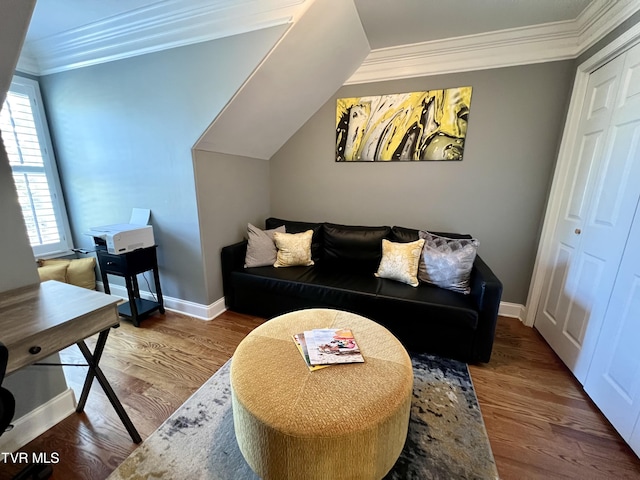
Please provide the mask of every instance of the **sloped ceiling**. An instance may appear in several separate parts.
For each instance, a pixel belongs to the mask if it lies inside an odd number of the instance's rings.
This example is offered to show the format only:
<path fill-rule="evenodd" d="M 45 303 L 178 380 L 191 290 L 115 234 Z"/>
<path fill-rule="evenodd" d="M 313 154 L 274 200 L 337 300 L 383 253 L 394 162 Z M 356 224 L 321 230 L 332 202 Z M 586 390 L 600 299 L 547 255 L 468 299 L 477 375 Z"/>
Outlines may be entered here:
<path fill-rule="evenodd" d="M 293 23 L 280 41 L 257 68 L 197 142 L 194 148 L 204 150 L 253 158 L 268 159 L 299 129 L 356 70 L 370 51 L 369 45 L 356 9 L 351 0 L 323 0 L 313 2 L 299 19 Z"/>
<path fill-rule="evenodd" d="M 130 9 L 100 19 L 104 12 L 79 12 L 59 13 L 60 8 L 74 8 L 75 0 L 39 0 L 40 8 L 52 13 L 34 22 L 19 69 L 34 74 L 53 73 L 276 25 L 288 25 L 288 31 L 213 121 L 193 148 L 254 158 L 269 159 L 341 85 L 508 66 L 575 58 L 640 8 L 638 0 L 575 0 L 568 2 L 553 0 L 496 0 L 492 2 L 460 0 L 454 4 L 435 0 L 131 0 Z M 68 23 L 56 33 L 48 19 L 61 17 Z M 99 15 L 90 24 L 87 15 Z"/>

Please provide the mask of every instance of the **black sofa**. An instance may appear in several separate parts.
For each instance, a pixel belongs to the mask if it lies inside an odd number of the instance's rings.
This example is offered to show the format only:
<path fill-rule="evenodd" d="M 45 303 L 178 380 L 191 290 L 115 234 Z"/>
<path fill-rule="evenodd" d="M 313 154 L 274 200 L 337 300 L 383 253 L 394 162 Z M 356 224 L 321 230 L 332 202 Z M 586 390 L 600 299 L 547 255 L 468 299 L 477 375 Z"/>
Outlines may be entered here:
<path fill-rule="evenodd" d="M 469 362 L 488 362 L 491 354 L 502 288 L 501 282 L 481 258 L 476 256 L 471 276 L 471 292 L 467 295 L 423 283 L 416 287 L 374 276 L 382 255 L 381 238 L 396 242 L 410 242 L 418 239 L 419 230 L 400 227 L 371 227 L 288 221 L 270 217 L 265 223 L 266 230 L 284 225 L 288 234 L 313 230 L 312 251 L 315 266 L 278 268 L 272 266 L 244 268 L 247 240 L 223 248 L 221 254 L 224 294 L 227 307 L 233 311 L 269 318 L 298 309 L 309 308 L 333 308 L 357 313 L 380 323 L 396 335 L 408 350 L 436 354 Z M 471 238 L 467 235 L 438 233 L 449 238 Z"/>

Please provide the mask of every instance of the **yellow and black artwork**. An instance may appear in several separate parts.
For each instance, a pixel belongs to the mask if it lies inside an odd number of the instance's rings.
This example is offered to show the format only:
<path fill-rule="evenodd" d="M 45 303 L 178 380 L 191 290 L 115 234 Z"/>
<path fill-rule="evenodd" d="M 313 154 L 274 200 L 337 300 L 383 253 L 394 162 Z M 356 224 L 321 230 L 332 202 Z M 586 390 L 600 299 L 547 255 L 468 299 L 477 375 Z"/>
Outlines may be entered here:
<path fill-rule="evenodd" d="M 460 87 L 447 89 L 378 96 L 343 98 L 337 100 L 336 119 L 336 161 L 427 161 L 462 160 L 472 91 L 472 87 Z"/>

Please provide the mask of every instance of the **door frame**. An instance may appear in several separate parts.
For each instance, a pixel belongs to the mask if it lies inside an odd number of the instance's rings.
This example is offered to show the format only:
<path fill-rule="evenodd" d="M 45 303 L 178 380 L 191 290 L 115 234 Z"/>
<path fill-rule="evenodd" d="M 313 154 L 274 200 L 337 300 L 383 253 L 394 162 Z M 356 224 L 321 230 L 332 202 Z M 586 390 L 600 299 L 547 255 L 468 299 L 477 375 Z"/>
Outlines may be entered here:
<path fill-rule="evenodd" d="M 534 325 L 535 317 L 541 300 L 545 277 L 546 269 L 552 253 L 552 242 L 560 210 L 564 184 L 569 174 L 570 161 L 575 147 L 575 142 L 590 74 L 618 55 L 640 43 L 640 23 L 638 23 L 579 65 L 576 74 L 566 120 L 546 209 L 528 294 L 525 309 L 524 324 L 531 327 Z"/>

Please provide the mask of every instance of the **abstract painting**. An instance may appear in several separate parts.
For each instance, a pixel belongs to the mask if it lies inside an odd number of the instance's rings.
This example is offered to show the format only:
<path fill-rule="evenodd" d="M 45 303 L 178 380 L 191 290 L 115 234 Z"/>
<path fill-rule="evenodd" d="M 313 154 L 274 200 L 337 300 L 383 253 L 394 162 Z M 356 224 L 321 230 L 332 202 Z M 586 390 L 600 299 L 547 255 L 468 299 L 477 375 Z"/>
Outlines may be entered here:
<path fill-rule="evenodd" d="M 472 91 L 472 87 L 459 87 L 446 89 L 377 96 L 342 98 L 337 100 L 336 119 L 336 161 L 344 162 L 355 161 L 426 161 L 462 160 Z"/>

